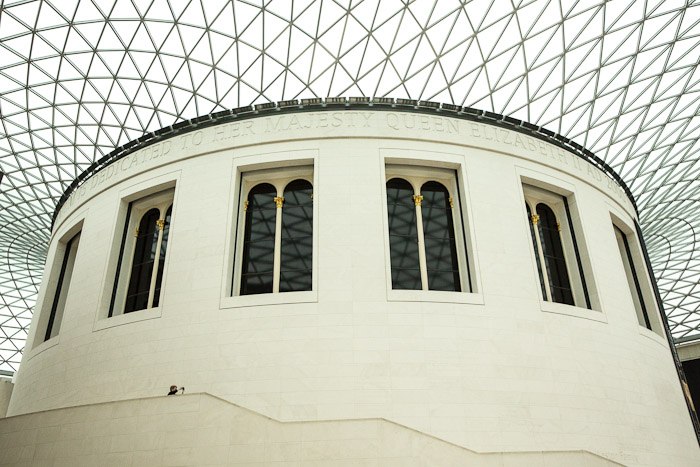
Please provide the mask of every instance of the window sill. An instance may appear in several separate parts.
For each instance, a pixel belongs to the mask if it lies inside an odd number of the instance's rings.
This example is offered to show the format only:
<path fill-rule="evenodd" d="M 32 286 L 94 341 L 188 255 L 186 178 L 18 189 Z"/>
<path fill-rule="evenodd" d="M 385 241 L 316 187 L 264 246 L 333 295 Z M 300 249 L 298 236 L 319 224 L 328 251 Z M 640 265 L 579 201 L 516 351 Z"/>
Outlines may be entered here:
<path fill-rule="evenodd" d="M 602 312 L 585 308 L 565 304 L 541 301 L 541 310 L 544 312 L 565 315 L 580 318 L 606 323 L 608 322 L 605 316 Z"/>
<path fill-rule="evenodd" d="M 478 293 L 456 292 L 428 290 L 395 290 L 389 289 L 387 292 L 387 301 L 418 302 L 451 303 L 483 305 L 484 301 L 483 295 Z"/>
<path fill-rule="evenodd" d="M 27 360 L 30 360 L 39 354 L 55 346 L 59 343 L 59 339 L 60 333 L 52 338 L 37 345 L 32 349 L 28 356 Z"/>
<path fill-rule="evenodd" d="M 220 309 L 236 308 L 245 307 L 271 305 L 302 303 L 314 303 L 318 301 L 318 296 L 316 291 L 303 291 L 299 292 L 285 292 L 226 297 L 222 297 L 220 301 Z"/>
<path fill-rule="evenodd" d="M 93 331 L 99 331 L 105 329 L 136 322 L 159 318 L 161 317 L 162 307 L 157 307 L 144 310 L 135 311 L 130 313 L 117 315 L 107 318 L 100 319 L 96 321 L 93 327 Z"/>
<path fill-rule="evenodd" d="M 664 346 L 666 346 L 667 342 L 665 338 L 654 331 L 650 330 L 645 327 L 640 325 L 639 328 L 639 334 L 643 336 Z"/>

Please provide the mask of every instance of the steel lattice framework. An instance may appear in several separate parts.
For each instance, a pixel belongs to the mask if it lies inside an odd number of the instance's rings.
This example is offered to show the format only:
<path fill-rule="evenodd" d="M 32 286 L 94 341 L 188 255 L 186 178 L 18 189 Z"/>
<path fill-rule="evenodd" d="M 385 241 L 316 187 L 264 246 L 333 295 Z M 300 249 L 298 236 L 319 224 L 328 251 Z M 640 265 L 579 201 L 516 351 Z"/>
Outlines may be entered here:
<path fill-rule="evenodd" d="M 637 198 L 641 222 L 674 337 L 681 340 L 700 336 L 700 244 L 700 141 L 700 2 L 692 0 L 473 0 L 301 0 L 22 0 L 2 2 L 0 13 L 0 170 L 6 174 L 0 185 L 0 370 L 13 371 L 18 367 L 42 273 L 52 212 L 65 187 L 86 167 L 116 147 L 156 129 L 201 115 L 254 103 L 300 98 L 335 96 L 392 97 L 439 101 L 497 112 L 540 125 L 568 137 L 597 154 L 620 174 Z"/>

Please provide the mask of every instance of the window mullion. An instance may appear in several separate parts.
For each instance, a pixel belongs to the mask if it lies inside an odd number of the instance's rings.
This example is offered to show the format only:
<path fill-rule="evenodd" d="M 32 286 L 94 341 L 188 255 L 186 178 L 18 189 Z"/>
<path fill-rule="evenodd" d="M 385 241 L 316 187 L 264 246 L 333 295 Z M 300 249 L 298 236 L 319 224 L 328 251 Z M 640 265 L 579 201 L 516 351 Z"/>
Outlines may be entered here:
<path fill-rule="evenodd" d="M 149 293 L 148 297 L 147 308 L 152 308 L 155 293 L 155 289 L 157 278 L 158 273 L 160 252 L 162 243 L 165 220 L 163 219 L 158 219 L 156 223 L 158 231 L 158 237 L 157 241 L 151 278 L 149 289 Z"/>
<path fill-rule="evenodd" d="M 123 297 L 119 300 L 122 302 L 120 308 L 123 314 L 126 306 L 126 301 L 125 299 L 128 294 L 129 286 L 133 272 L 133 265 L 135 260 L 134 255 L 136 251 L 136 247 L 138 242 L 140 218 L 139 216 L 135 216 L 135 227 L 133 228 L 133 232 L 130 250 L 128 256 L 128 261 L 126 271 L 128 271 L 125 282 L 121 286 L 121 292 L 123 292 Z"/>
<path fill-rule="evenodd" d="M 540 230 L 538 225 L 539 221 L 539 216 L 536 214 L 532 214 L 530 220 L 533 224 L 537 246 L 536 256 L 541 266 L 541 270 L 544 282 L 545 290 L 547 295 L 545 298 L 546 301 L 553 301 L 547 267 L 545 260 L 541 237 L 540 236 Z"/>
<path fill-rule="evenodd" d="M 429 286 L 427 268 L 427 262 L 425 248 L 425 243 L 422 216 L 422 206 L 423 195 L 417 194 L 413 196 L 414 205 L 415 203 L 417 230 L 418 244 L 419 262 L 422 286 L 422 290 L 429 290 Z"/>
<path fill-rule="evenodd" d="M 281 244 L 282 222 L 282 215 L 284 200 L 284 196 L 278 196 L 273 199 L 276 205 L 276 223 L 275 232 L 274 251 L 273 274 L 273 293 L 278 293 L 280 286 L 281 255 Z"/>
<path fill-rule="evenodd" d="M 247 220 L 249 204 L 247 197 L 243 203 L 243 212 L 240 226 L 241 224 L 243 227 L 243 231 L 242 240 L 236 239 L 236 259 L 234 264 L 242 264 L 244 258 L 245 240 L 246 242 L 245 231 Z M 237 290 L 239 295 L 241 292 L 241 285 L 243 282 L 243 271 L 241 267 L 239 267 L 239 273 L 234 272 L 232 283 L 231 295 L 235 295 Z"/>
<path fill-rule="evenodd" d="M 450 209 L 452 214 L 452 234 L 455 240 L 455 247 L 457 250 L 459 256 L 459 249 L 457 246 L 459 236 L 458 225 L 463 225 L 461 217 L 461 213 L 456 213 L 456 210 L 454 208 L 454 198 L 448 190 L 448 201 Z M 459 274 L 459 286 L 461 291 L 465 290 L 464 283 L 463 272 L 460 267 Z M 471 292 L 471 281 L 469 278 L 469 273 L 467 272 L 468 281 L 468 288 L 467 290 Z M 466 255 L 467 250 L 465 247 L 464 251 Z M 467 270 L 469 270 L 468 265 Z"/>

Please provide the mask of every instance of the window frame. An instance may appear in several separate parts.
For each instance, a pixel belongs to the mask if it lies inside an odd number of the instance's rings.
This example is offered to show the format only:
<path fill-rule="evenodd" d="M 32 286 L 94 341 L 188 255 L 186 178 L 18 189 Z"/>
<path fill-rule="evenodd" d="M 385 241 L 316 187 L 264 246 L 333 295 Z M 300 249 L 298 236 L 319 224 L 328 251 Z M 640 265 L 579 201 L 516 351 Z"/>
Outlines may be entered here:
<path fill-rule="evenodd" d="M 284 152 L 285 160 L 271 161 L 270 154 L 252 154 L 245 165 L 239 165 L 234 159 L 233 166 L 233 179 L 229 217 L 229 227 L 226 234 L 228 240 L 224 257 L 220 305 L 220 309 L 265 305 L 316 302 L 318 297 L 318 217 L 316 152 L 307 150 Z M 248 193 L 253 187 L 261 183 L 269 183 L 274 186 L 279 196 L 283 197 L 284 189 L 289 183 L 298 179 L 302 179 L 312 184 L 314 200 L 313 209 L 312 269 L 311 290 L 303 291 L 276 292 L 244 295 L 240 294 L 245 226 L 244 208 Z M 274 157 L 280 157 L 279 153 L 273 153 Z M 275 255 L 279 255 L 280 250 L 276 249 Z"/>
<path fill-rule="evenodd" d="M 70 288 L 79 245 L 81 232 L 78 232 L 68 240 L 63 248 L 63 253 L 58 280 L 54 289 L 52 302 L 44 335 L 44 342 L 56 337 L 59 333 L 65 310 L 68 296 Z"/>
<path fill-rule="evenodd" d="M 96 251 L 104 265 L 101 283 L 99 300 L 93 322 L 92 331 L 96 332 L 131 323 L 160 318 L 164 308 L 162 300 L 159 307 L 143 310 L 136 313 L 119 314 L 109 317 L 110 302 L 114 288 L 117 266 L 122 253 L 121 246 L 125 227 L 128 217 L 128 207 L 130 203 L 174 188 L 172 217 L 171 222 L 177 223 L 178 201 L 181 170 L 177 169 L 157 175 L 146 173 L 137 176 L 131 184 L 122 188 L 115 194 L 105 194 L 110 197 L 116 209 L 98 213 L 104 216 L 108 215 L 111 235 L 98 238 Z M 161 288 L 167 287 L 169 266 L 172 255 L 168 252 L 163 270 L 164 273 Z M 169 243 L 172 244 L 177 235 L 177 229 L 169 232 Z"/>
<path fill-rule="evenodd" d="M 646 333 L 654 333 L 660 338 L 665 340 L 665 330 L 660 318 L 659 312 L 650 277 L 642 251 L 638 236 L 634 228 L 629 227 L 627 223 L 611 212 L 611 222 L 613 238 L 619 252 L 626 283 L 629 289 L 630 297 L 640 331 Z M 622 245 L 617 234 L 622 236 Z"/>
<path fill-rule="evenodd" d="M 381 197 L 384 230 L 387 301 L 403 301 L 484 304 L 483 296 L 480 292 L 480 282 L 477 273 L 475 239 L 469 223 L 469 206 L 467 202 L 466 175 L 463 170 L 463 155 L 435 154 L 436 160 L 423 159 L 427 155 L 433 155 L 428 151 L 420 151 L 408 149 L 384 149 L 380 151 L 386 156 L 381 159 L 382 181 Z M 421 290 L 401 289 L 393 289 L 390 248 L 388 209 L 387 202 L 387 182 L 394 178 L 401 178 L 411 184 L 415 192 L 429 181 L 436 181 L 444 186 L 453 200 L 452 217 L 461 287 L 461 291 L 426 290 L 421 282 Z M 392 156 L 399 153 L 401 157 Z"/>
<path fill-rule="evenodd" d="M 171 218 L 168 227 L 172 226 L 172 221 L 174 209 L 174 202 L 175 188 L 170 188 L 138 198 L 129 202 L 121 241 L 120 252 L 114 277 L 107 317 L 109 318 L 159 308 L 162 303 L 163 285 L 167 268 L 165 263 L 168 259 L 167 250 L 162 272 L 162 279 L 160 289 L 160 295 L 157 306 L 153 306 L 155 299 L 156 280 L 158 275 L 162 241 L 164 234 L 164 221 L 169 209 L 171 213 Z M 156 221 L 158 234 L 156 254 L 149 284 L 149 295 L 147 307 L 126 312 L 125 310 L 128 291 L 130 286 L 133 262 L 137 240 L 133 240 L 137 236 L 139 226 L 143 217 L 152 209 L 158 209 L 160 218 Z M 170 239 L 170 234 L 168 230 L 168 244 Z"/>
<path fill-rule="evenodd" d="M 596 311 L 600 309 L 593 291 L 591 268 L 584 264 L 587 251 L 579 223 L 576 222 L 579 218 L 574 209 L 576 203 L 572 192 L 567 192 L 522 176 L 520 186 L 523 197 L 523 211 L 527 228 L 528 244 L 533 257 L 538 296 L 544 311 L 562 312 L 562 307 Z M 545 204 L 554 214 L 559 228 L 561 244 L 564 256 L 568 278 L 574 303 L 573 305 L 552 300 L 551 288 L 538 224 L 539 220 L 536 207 L 540 204 Z M 528 216 L 528 207 L 532 215 Z M 533 227 L 535 238 L 533 242 Z"/>
<path fill-rule="evenodd" d="M 74 282 L 75 265 L 78 264 L 79 255 L 80 238 L 83 234 L 85 213 L 78 215 L 81 219 L 56 236 L 54 251 L 50 256 L 51 260 L 46 262 L 52 266 L 45 273 L 45 283 L 44 294 L 38 302 L 40 306 L 37 310 L 37 322 L 31 326 L 34 330 L 31 345 L 26 347 L 33 353 L 38 353 L 59 343 L 61 334 L 60 330 L 65 316 L 65 312 L 71 296 L 70 292 L 71 286 Z M 53 336 L 46 338 L 53 313 L 54 328 L 58 321 L 58 326 Z M 67 283 L 63 267 L 65 262 L 67 269 L 70 263 L 70 272 Z M 53 312 L 54 305 L 61 307 L 60 311 Z M 73 254 L 72 259 L 67 255 Z M 68 250 L 69 243 L 72 248 Z M 64 297 L 60 297 L 63 291 Z"/>

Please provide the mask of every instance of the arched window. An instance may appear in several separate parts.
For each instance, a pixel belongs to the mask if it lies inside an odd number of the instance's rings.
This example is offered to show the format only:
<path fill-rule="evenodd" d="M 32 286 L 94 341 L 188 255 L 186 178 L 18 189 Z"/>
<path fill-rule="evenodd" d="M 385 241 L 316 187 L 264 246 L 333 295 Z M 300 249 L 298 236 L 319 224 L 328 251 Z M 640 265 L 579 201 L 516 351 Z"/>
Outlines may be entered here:
<path fill-rule="evenodd" d="M 429 290 L 460 291 L 459 269 L 455 239 L 455 232 L 452 213 L 451 199 L 447 188 L 438 182 L 430 181 L 421 186 L 422 201 L 421 205 L 423 230 L 425 247 L 426 265 Z"/>
<path fill-rule="evenodd" d="M 584 269 L 579 252 L 567 197 L 534 186 L 524 185 L 525 204 L 528 217 L 530 234 L 537 265 L 537 270 L 543 298 L 546 301 L 582 307 L 591 308 L 591 304 L 584 275 Z"/>
<path fill-rule="evenodd" d="M 250 190 L 245 205 L 245 225 L 240 295 L 267 293 L 273 292 L 274 253 L 275 249 L 276 221 L 277 211 L 275 201 L 277 190 L 273 185 L 262 183 Z"/>
<path fill-rule="evenodd" d="M 162 285 L 171 226 L 173 190 L 169 190 L 129 203 L 121 248 L 121 253 L 117 265 L 116 278 L 109 309 L 109 316 L 124 314 L 146 309 L 158 307 L 161 303 Z"/>
<path fill-rule="evenodd" d="M 453 210 L 454 201 L 447 187 L 442 183 L 432 180 L 425 181 L 425 176 L 417 169 L 413 169 L 418 175 L 408 178 L 390 178 L 386 184 L 392 285 L 392 289 L 458 291 L 462 290 L 459 255 Z"/>
<path fill-rule="evenodd" d="M 169 207 L 163 220 L 160 209 L 155 208 L 151 209 L 142 216 L 137 232 L 131 271 L 125 304 L 124 313 L 131 312 L 158 306 L 159 302 L 167 245 L 172 207 Z"/>
<path fill-rule="evenodd" d="M 246 197 L 243 206 L 244 227 L 242 245 L 239 294 L 244 295 L 284 292 L 312 291 L 313 265 L 313 187 L 309 179 L 293 177 L 297 171 L 292 171 L 289 177 L 281 177 L 253 185 Z"/>
<path fill-rule="evenodd" d="M 539 256 L 541 253 L 540 249 L 538 246 L 538 238 L 535 232 L 535 224 L 532 212 L 530 207 L 526 202 L 526 207 L 528 220 L 533 246 L 537 259 L 536 263 L 537 263 L 538 274 L 540 281 L 542 296 L 547 300 L 547 290 L 543 274 L 541 261 L 539 260 Z"/>
<path fill-rule="evenodd" d="M 311 290 L 312 286 L 313 208 L 313 189 L 311 183 L 305 180 L 296 179 L 287 185 L 284 192 L 284 202 L 282 212 L 281 247 L 280 260 L 280 283 L 279 288 L 280 292 Z"/>
<path fill-rule="evenodd" d="M 409 289 L 418 290 L 422 289 L 421 278 L 421 269 L 419 257 L 416 211 L 414 200 L 414 191 L 410 183 L 402 179 L 397 178 L 387 181 L 387 201 L 392 279 L 392 289 Z"/>
<path fill-rule="evenodd" d="M 158 209 L 151 209 L 143 215 L 136 233 L 136 240 L 124 312 L 125 313 L 148 308 L 149 296 L 159 235 L 159 231 L 155 222 L 160 218 L 160 213 Z"/>
<path fill-rule="evenodd" d="M 538 228 L 542 247 L 542 255 L 547 273 L 550 292 L 552 301 L 565 304 L 574 305 L 574 300 L 567 270 L 567 266 L 560 234 L 560 227 L 554 212 L 545 204 L 541 203 L 536 206 L 536 211 L 539 218 Z"/>

